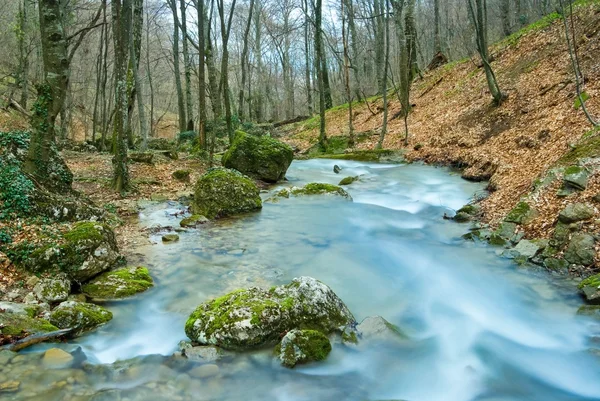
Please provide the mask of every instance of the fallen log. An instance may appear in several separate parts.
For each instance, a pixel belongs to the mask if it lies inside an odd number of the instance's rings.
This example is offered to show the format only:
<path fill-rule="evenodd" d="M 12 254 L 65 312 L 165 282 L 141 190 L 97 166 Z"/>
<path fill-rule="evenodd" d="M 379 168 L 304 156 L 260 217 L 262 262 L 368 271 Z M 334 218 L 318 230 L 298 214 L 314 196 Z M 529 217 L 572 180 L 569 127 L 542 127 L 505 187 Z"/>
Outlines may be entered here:
<path fill-rule="evenodd" d="M 0 349 L 16 352 L 26 348 L 40 343 L 65 337 L 72 333 L 73 329 L 69 328 L 51 332 L 34 334 L 26 337 L 11 344 L 3 346 Z"/>

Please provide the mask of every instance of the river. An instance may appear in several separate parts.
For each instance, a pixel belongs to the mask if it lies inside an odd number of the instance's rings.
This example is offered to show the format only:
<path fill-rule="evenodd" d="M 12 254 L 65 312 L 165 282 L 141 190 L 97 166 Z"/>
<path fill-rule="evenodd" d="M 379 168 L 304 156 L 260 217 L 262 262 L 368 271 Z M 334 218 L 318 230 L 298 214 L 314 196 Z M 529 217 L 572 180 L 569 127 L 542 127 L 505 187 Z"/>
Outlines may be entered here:
<path fill-rule="evenodd" d="M 64 371 L 40 368 L 38 351 L 55 345 L 36 346 L 2 376 L 18 375 L 22 390 L 6 399 L 73 400 L 288 400 L 531 401 L 600 400 L 600 358 L 587 351 L 600 337 L 600 322 L 575 316 L 581 302 L 571 281 L 532 269 L 521 268 L 498 256 L 497 248 L 460 239 L 469 226 L 442 219 L 483 191 L 483 185 L 467 182 L 449 170 L 421 165 L 380 164 L 319 159 L 294 162 L 286 175 L 289 181 L 277 187 L 323 182 L 336 184 L 342 177 L 360 175 L 361 180 L 346 188 L 355 201 L 329 196 L 283 199 L 277 203 L 265 203 L 261 212 L 234 219 L 224 219 L 181 234 L 178 243 L 162 244 L 158 235 L 152 237 L 156 245 L 138 248 L 155 279 L 155 288 L 132 300 L 106 304 L 115 317 L 107 326 L 60 347 L 70 351 L 80 345 L 89 362 Z M 269 350 L 234 355 L 217 362 L 218 371 L 205 376 L 193 373 L 194 365 L 170 356 L 185 337 L 184 321 L 199 303 L 241 287 L 281 285 L 300 275 L 312 276 L 326 283 L 343 299 L 358 320 L 378 314 L 400 327 L 411 340 L 388 346 L 350 347 L 336 343 L 327 361 L 288 370 L 276 364 Z M 178 225 L 178 219 L 170 215 L 179 209 L 179 204 L 150 204 L 140 215 L 140 225 Z M 340 175 L 333 172 L 334 163 L 342 168 Z"/>

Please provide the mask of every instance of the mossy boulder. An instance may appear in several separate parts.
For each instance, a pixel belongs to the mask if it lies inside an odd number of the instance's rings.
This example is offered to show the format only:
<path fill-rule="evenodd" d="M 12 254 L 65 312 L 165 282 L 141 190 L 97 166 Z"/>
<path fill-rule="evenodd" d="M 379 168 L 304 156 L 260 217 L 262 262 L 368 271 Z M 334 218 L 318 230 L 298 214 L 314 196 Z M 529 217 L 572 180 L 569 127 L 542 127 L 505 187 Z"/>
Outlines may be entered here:
<path fill-rule="evenodd" d="M 191 170 L 185 169 L 179 169 L 181 170 L 177 170 L 172 173 L 172 177 L 177 180 L 183 182 L 189 182 L 190 178 Z"/>
<path fill-rule="evenodd" d="M 359 180 L 359 177 L 357 176 L 349 176 L 344 178 L 337 184 L 341 186 L 345 185 L 349 185 L 353 183 L 358 180 Z"/>
<path fill-rule="evenodd" d="M 272 288 L 268 291 L 256 287 L 243 290 L 238 290 L 216 299 L 201 304 L 190 316 L 185 325 L 185 332 L 192 341 L 201 345 L 217 345 L 225 349 L 250 349 L 276 343 L 280 339 L 280 334 L 293 329 L 304 329 L 317 330 L 327 334 L 336 331 L 340 332 L 347 324 L 355 323 L 355 319 L 340 298 L 325 284 L 311 277 L 298 277 L 289 284 Z"/>
<path fill-rule="evenodd" d="M 285 174 L 293 159 L 293 149 L 288 145 L 268 136 L 253 136 L 241 131 L 237 131 L 233 142 L 228 150 L 222 157 L 222 163 L 225 167 L 237 170 L 244 174 L 264 181 L 273 183 L 285 178 Z"/>
<path fill-rule="evenodd" d="M 577 315 L 590 317 L 595 318 L 600 320 L 600 305 L 583 305 L 577 310 Z"/>
<path fill-rule="evenodd" d="M 46 320 L 37 317 L 38 309 L 34 307 L 28 307 L 21 304 L 16 304 L 3 302 L 0 312 L 0 336 L 19 336 L 56 331 L 58 328 Z"/>
<path fill-rule="evenodd" d="M 559 214 L 558 218 L 561 223 L 568 224 L 577 222 L 587 220 L 593 217 L 595 213 L 594 208 L 589 205 L 581 203 L 573 203 L 575 204 L 570 204 L 562 210 Z"/>
<path fill-rule="evenodd" d="M 595 239 L 592 235 L 584 233 L 578 233 L 573 235 L 564 254 L 564 258 L 569 262 L 573 264 L 588 266 L 594 264 L 595 250 Z"/>
<path fill-rule="evenodd" d="M 103 273 L 81 287 L 82 292 L 90 298 L 98 300 L 110 300 L 121 299 L 129 297 L 145 291 L 153 286 L 153 280 L 146 267 L 127 267 Z"/>
<path fill-rule="evenodd" d="M 167 243 L 175 242 L 179 241 L 179 235 L 175 234 L 166 234 L 162 236 L 162 242 Z"/>
<path fill-rule="evenodd" d="M 351 197 L 342 187 L 331 184 L 323 183 L 310 183 L 302 187 L 293 187 L 290 191 L 291 195 L 296 196 L 326 195 L 340 196 L 351 201 L 352 199 Z"/>
<path fill-rule="evenodd" d="M 600 304 L 600 274 L 599 274 L 589 277 L 581 282 L 578 287 L 583 294 L 590 303 Z"/>
<path fill-rule="evenodd" d="M 180 226 L 185 228 L 192 227 L 190 228 L 196 227 L 201 224 L 205 224 L 209 221 L 205 216 L 196 214 L 182 219 L 180 223 Z"/>
<path fill-rule="evenodd" d="M 67 300 L 71 289 L 71 282 L 67 275 L 63 273 L 59 273 L 52 277 L 44 278 L 37 283 L 34 288 L 34 293 L 39 300 L 50 303 L 61 302 Z"/>
<path fill-rule="evenodd" d="M 51 242 L 34 250 L 25 262 L 26 267 L 30 270 L 36 272 L 51 270 L 58 270 L 67 274 L 72 281 L 83 282 L 109 269 L 115 265 L 120 257 L 113 230 L 107 225 L 99 222 L 83 221 L 74 224 L 71 230 L 67 232 L 57 242 Z"/>
<path fill-rule="evenodd" d="M 196 184 L 192 209 L 193 213 L 205 216 L 210 219 L 234 215 L 252 211 L 262 208 L 262 201 L 259 195 L 259 190 L 256 184 L 249 178 L 234 170 L 223 168 L 212 168 L 205 174 L 199 178 Z"/>
<path fill-rule="evenodd" d="M 504 220 L 505 222 L 509 222 L 521 225 L 524 225 L 529 223 L 538 216 L 538 211 L 527 203 L 528 202 L 521 201 L 511 210 Z"/>
<path fill-rule="evenodd" d="M 101 325 L 106 323 L 111 320 L 113 316 L 110 311 L 98 305 L 73 301 L 67 301 L 62 303 L 52 311 L 49 320 L 51 324 L 61 329 L 71 328 L 75 331 L 79 333 L 90 331 Z"/>
<path fill-rule="evenodd" d="M 292 368 L 299 364 L 325 360 L 331 351 L 331 344 L 327 336 L 320 332 L 315 330 L 299 330 L 295 329 L 288 332 L 283 338 L 280 344 L 276 347 L 275 352 L 282 365 L 289 368 Z"/>

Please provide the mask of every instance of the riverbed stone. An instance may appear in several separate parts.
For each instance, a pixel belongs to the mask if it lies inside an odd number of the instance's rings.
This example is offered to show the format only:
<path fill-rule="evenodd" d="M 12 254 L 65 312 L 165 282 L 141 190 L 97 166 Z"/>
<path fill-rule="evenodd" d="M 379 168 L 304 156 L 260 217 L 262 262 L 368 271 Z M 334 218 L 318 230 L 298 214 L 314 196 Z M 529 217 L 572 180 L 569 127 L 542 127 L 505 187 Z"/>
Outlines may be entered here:
<path fill-rule="evenodd" d="M 598 274 L 593 276 L 589 277 L 581 282 L 578 287 L 587 300 L 589 302 L 595 304 L 600 304 L 600 274 Z"/>
<path fill-rule="evenodd" d="M 51 277 L 41 279 L 34 287 L 34 293 L 40 301 L 51 303 L 66 301 L 71 291 L 71 282 L 67 275 L 62 272 Z"/>
<path fill-rule="evenodd" d="M 589 172 L 585 168 L 578 166 L 570 166 L 565 170 L 563 179 L 565 186 L 573 188 L 579 190 L 584 190 L 587 186 L 589 178 Z"/>
<path fill-rule="evenodd" d="M 139 266 L 137 267 L 130 267 L 122 268 L 107 272 L 100 275 L 83 285 L 81 289 L 84 294 L 93 299 L 100 300 L 110 300 L 121 299 L 129 297 L 145 291 L 153 286 L 153 280 L 146 267 Z"/>
<path fill-rule="evenodd" d="M 514 223 L 520 225 L 525 225 L 529 223 L 539 215 L 536 209 L 532 207 L 528 202 L 521 201 L 511 210 L 504 220 L 506 222 Z"/>
<path fill-rule="evenodd" d="M 223 350 L 218 347 L 214 346 L 194 346 L 188 342 L 181 342 L 180 345 L 181 353 L 188 359 L 195 362 L 210 363 L 215 362 L 219 360 L 223 357 Z"/>
<path fill-rule="evenodd" d="M 351 196 L 342 188 L 338 186 L 332 184 L 322 183 L 310 183 L 302 187 L 292 187 L 289 191 L 291 195 L 296 196 L 328 195 L 340 196 L 348 200 L 352 200 Z"/>
<path fill-rule="evenodd" d="M 275 343 L 279 338 L 280 333 L 295 329 L 314 329 L 327 334 L 336 331 L 341 332 L 345 326 L 356 321 L 341 299 L 325 284 L 311 277 L 294 278 L 290 284 L 274 287 L 267 291 L 256 287 L 235 291 L 216 299 L 201 304 L 190 316 L 185 325 L 185 332 L 193 342 L 203 345 L 217 345 L 225 349 L 251 349 Z"/>
<path fill-rule="evenodd" d="M 592 235 L 584 233 L 578 233 L 573 235 L 564 254 L 564 257 L 569 263 L 587 266 L 594 263 L 595 251 L 594 247 L 595 239 Z"/>
<path fill-rule="evenodd" d="M 5 393 L 13 393 L 18 391 L 20 387 L 21 382 L 14 380 L 9 380 L 11 381 L 1 382 L 0 385 L 0 394 Z"/>
<path fill-rule="evenodd" d="M 83 282 L 109 269 L 116 264 L 120 256 L 113 230 L 107 224 L 91 221 L 82 221 L 74 224 L 71 230 L 65 233 L 61 239 L 39 247 L 32 252 L 25 263 L 28 269 L 37 272 L 51 270 L 59 270 L 67 274 L 72 281 Z"/>
<path fill-rule="evenodd" d="M 540 244 L 534 241 L 526 240 L 522 240 L 515 246 L 514 250 L 521 256 L 528 259 L 533 258 L 541 249 Z"/>
<path fill-rule="evenodd" d="M 575 204 L 570 204 L 564 209 L 560 212 L 558 217 L 559 221 L 565 224 L 568 224 L 577 222 L 587 220 L 593 217 L 595 212 L 593 207 L 589 205 L 581 203 L 573 203 Z"/>
<path fill-rule="evenodd" d="M 191 369 L 188 373 L 189 376 L 195 378 L 206 378 L 215 376 L 219 374 L 220 370 L 218 366 L 214 364 L 205 364 Z"/>
<path fill-rule="evenodd" d="M 294 367 L 298 364 L 302 364 L 312 362 L 325 360 L 332 349 L 331 344 L 327 336 L 320 332 L 315 330 L 302 330 L 294 329 L 285 334 L 281 342 L 275 349 L 275 353 L 283 366 L 290 368 Z"/>
<path fill-rule="evenodd" d="M 62 303 L 52 311 L 49 319 L 52 324 L 62 329 L 72 328 L 79 333 L 87 332 L 111 320 L 113 316 L 111 312 L 101 306 L 89 303 L 85 303 L 72 301 L 67 301 Z"/>
<path fill-rule="evenodd" d="M 72 355 L 65 351 L 61 349 L 57 348 L 51 348 L 46 351 L 43 356 L 42 361 L 43 365 L 48 368 L 63 369 L 69 367 L 72 363 L 74 359 Z"/>
<path fill-rule="evenodd" d="M 342 334 L 342 342 L 348 344 L 357 344 L 366 341 L 390 341 L 394 342 L 408 339 L 408 337 L 395 325 L 380 316 L 371 316 L 366 318 L 359 324 L 355 326 L 350 325 L 345 328 Z"/>
<path fill-rule="evenodd" d="M 342 186 L 345 185 L 349 185 L 359 180 L 359 177 L 357 176 L 350 176 L 343 178 L 339 183 L 338 185 Z"/>
<path fill-rule="evenodd" d="M 577 315 L 590 317 L 595 318 L 600 320 L 600 305 L 583 305 L 577 310 Z"/>
<path fill-rule="evenodd" d="M 175 234 L 166 234 L 162 236 L 162 242 L 168 243 L 172 242 L 176 242 L 179 241 L 179 235 Z"/>
<path fill-rule="evenodd" d="M 222 158 L 222 163 L 225 167 L 237 170 L 244 174 L 261 180 L 267 182 L 274 183 L 285 178 L 285 174 L 293 159 L 293 151 L 290 146 L 268 136 L 256 136 L 248 134 L 242 131 L 237 131 L 233 142 Z"/>
<path fill-rule="evenodd" d="M 570 263 L 564 259 L 553 257 L 549 257 L 545 259 L 544 258 L 543 266 L 552 271 L 561 272 L 565 272 L 568 270 Z"/>
<path fill-rule="evenodd" d="M 199 225 L 207 223 L 209 221 L 205 216 L 196 214 L 182 219 L 180 223 L 180 226 L 186 228 L 191 228 L 196 227 Z"/>
<path fill-rule="evenodd" d="M 212 168 L 205 174 L 198 179 L 195 189 L 194 198 L 192 205 L 192 209 L 193 213 L 205 216 L 210 219 L 234 215 L 253 211 L 262 208 L 262 203 L 257 185 L 251 179 L 232 169 L 220 168 Z"/>

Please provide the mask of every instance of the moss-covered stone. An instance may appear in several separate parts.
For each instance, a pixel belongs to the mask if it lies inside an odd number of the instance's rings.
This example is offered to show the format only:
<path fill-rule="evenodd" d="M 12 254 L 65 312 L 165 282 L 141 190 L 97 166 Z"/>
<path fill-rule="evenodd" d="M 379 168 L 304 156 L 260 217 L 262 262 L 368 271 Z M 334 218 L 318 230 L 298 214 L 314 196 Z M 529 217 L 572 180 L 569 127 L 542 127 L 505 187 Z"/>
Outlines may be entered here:
<path fill-rule="evenodd" d="M 172 173 L 172 177 L 179 181 L 185 182 L 189 182 L 190 178 L 191 170 L 185 169 L 179 169 L 181 170 L 177 170 Z"/>
<path fill-rule="evenodd" d="M 359 180 L 359 177 L 357 176 L 349 176 L 344 178 L 337 184 L 341 186 L 344 185 L 349 185 L 353 183 L 358 180 Z"/>
<path fill-rule="evenodd" d="M 600 319 L 600 305 L 583 305 L 577 310 L 577 315 L 592 317 L 598 319 Z"/>
<path fill-rule="evenodd" d="M 569 262 L 563 259 L 553 257 L 549 257 L 545 259 L 543 263 L 546 268 L 552 271 L 561 272 L 566 272 L 569 267 Z"/>
<path fill-rule="evenodd" d="M 31 334 L 50 332 L 58 330 L 58 328 L 46 320 L 25 314 L 4 312 L 0 312 L 0 334 L 7 336 L 21 336 Z"/>
<path fill-rule="evenodd" d="M 127 267 L 104 273 L 85 284 L 81 288 L 82 292 L 90 298 L 98 300 L 112 300 L 126 298 L 145 291 L 153 286 L 153 281 L 146 267 Z"/>
<path fill-rule="evenodd" d="M 50 240 L 44 245 L 40 246 L 32 252 L 24 263 L 29 270 L 36 272 L 51 270 L 57 270 L 65 272 L 71 280 L 83 282 L 114 266 L 120 257 L 113 230 L 107 224 L 96 222 L 83 221 L 74 224 L 71 230 L 67 232 L 60 238 L 54 241 Z"/>
<path fill-rule="evenodd" d="M 563 180 L 566 187 L 570 187 L 577 190 L 584 190 L 587 186 L 589 178 L 589 172 L 585 168 L 578 166 L 570 166 L 565 169 L 564 176 Z"/>
<path fill-rule="evenodd" d="M 113 316 L 111 312 L 104 308 L 94 304 L 71 301 L 67 301 L 62 303 L 56 308 L 52 312 L 50 316 L 50 323 L 61 329 L 71 328 L 80 333 L 89 331 L 111 320 Z"/>
<path fill-rule="evenodd" d="M 239 290 L 200 305 L 190 316 L 185 326 L 185 332 L 192 341 L 204 345 L 218 345 L 226 349 L 249 349 L 275 343 L 280 337 L 280 333 L 295 329 L 305 329 L 318 330 L 324 333 L 341 332 L 342 328 L 355 320 L 346 306 L 328 286 L 310 277 L 301 277 L 293 280 L 290 284 L 272 288 L 268 291 L 256 287 L 244 290 Z"/>
<path fill-rule="evenodd" d="M 284 178 L 287 170 L 293 159 L 293 151 L 291 147 L 275 139 L 268 136 L 253 136 L 241 131 L 237 131 L 233 142 L 227 152 L 223 156 L 222 163 L 225 167 L 234 169 L 248 175 L 267 182 L 276 182 Z"/>
<path fill-rule="evenodd" d="M 504 220 L 507 222 L 523 225 L 530 223 L 533 219 L 537 217 L 538 213 L 534 208 L 530 206 L 527 202 L 521 201 L 511 210 Z"/>
<path fill-rule="evenodd" d="M 229 216 L 252 211 L 262 208 L 262 201 L 259 195 L 259 190 L 255 183 L 249 178 L 234 170 L 222 168 L 213 168 L 199 178 L 195 188 L 194 201 L 192 205 L 193 214 L 203 215 L 210 219 L 215 218 Z"/>
<path fill-rule="evenodd" d="M 288 332 L 284 337 L 280 345 L 276 348 L 280 362 L 284 367 L 292 368 L 298 364 L 302 364 L 317 361 L 325 360 L 331 351 L 331 344 L 327 336 L 320 332 L 315 330 L 297 330 L 295 329 Z"/>
<path fill-rule="evenodd" d="M 574 203 L 566 206 L 559 214 L 558 218 L 561 223 L 567 224 L 574 223 L 580 221 L 588 220 L 594 216 L 595 212 L 593 207 L 589 205 L 581 203 Z"/>
<path fill-rule="evenodd" d="M 583 294 L 589 302 L 596 304 L 600 304 L 600 274 L 598 274 L 593 276 L 589 277 L 581 282 L 578 287 Z"/>
<path fill-rule="evenodd" d="M 352 200 L 351 196 L 342 188 L 338 186 L 332 184 L 322 183 L 310 183 L 302 187 L 293 187 L 290 192 L 292 196 L 328 195 L 336 195 L 341 196 L 347 199 Z"/>
<path fill-rule="evenodd" d="M 71 288 L 71 282 L 65 274 L 60 273 L 50 277 L 41 279 L 34 287 L 34 292 L 38 299 L 44 302 L 52 303 L 65 301 L 69 296 Z"/>
<path fill-rule="evenodd" d="M 188 228 L 192 228 L 205 223 L 209 221 L 205 216 L 196 214 L 185 218 L 181 220 L 180 225 L 181 227 Z"/>
<path fill-rule="evenodd" d="M 179 235 L 175 234 L 166 234 L 162 236 L 162 242 L 168 243 L 172 242 L 176 242 L 179 241 Z"/>
<path fill-rule="evenodd" d="M 564 254 L 564 258 L 570 263 L 579 265 L 588 266 L 594 264 L 595 252 L 595 239 L 592 235 L 584 233 L 575 233 L 572 237 Z"/>

